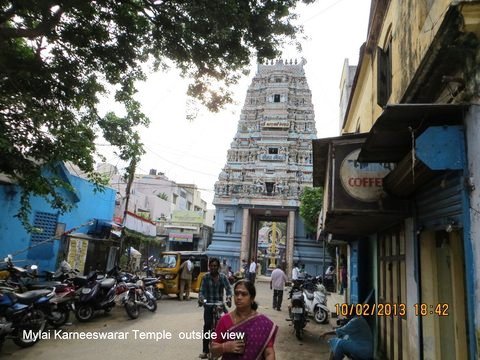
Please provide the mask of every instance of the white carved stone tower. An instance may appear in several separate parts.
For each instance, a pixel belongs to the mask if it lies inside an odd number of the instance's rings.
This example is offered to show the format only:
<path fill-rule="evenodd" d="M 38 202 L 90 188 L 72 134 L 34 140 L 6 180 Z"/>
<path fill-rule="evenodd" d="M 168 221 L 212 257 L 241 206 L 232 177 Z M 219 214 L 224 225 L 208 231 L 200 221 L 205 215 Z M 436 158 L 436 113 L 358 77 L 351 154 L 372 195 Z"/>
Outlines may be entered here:
<path fill-rule="evenodd" d="M 227 154 L 227 162 L 216 183 L 213 203 L 216 207 L 216 217 L 212 244 L 208 249 L 209 254 L 229 259 L 233 267 L 238 266 L 241 258 L 257 257 L 255 236 L 258 229 L 258 222 L 262 220 L 275 221 L 286 221 L 288 230 L 286 240 L 285 263 L 289 269 L 293 261 L 313 262 L 315 257 L 307 248 L 311 248 L 302 222 L 298 215 L 299 197 L 303 188 L 312 185 L 312 140 L 316 138 L 315 120 L 311 94 L 304 71 L 304 59 L 298 62 L 278 60 L 270 64 L 260 64 L 248 90 L 236 133 Z M 302 245 L 309 254 L 302 255 Z"/>

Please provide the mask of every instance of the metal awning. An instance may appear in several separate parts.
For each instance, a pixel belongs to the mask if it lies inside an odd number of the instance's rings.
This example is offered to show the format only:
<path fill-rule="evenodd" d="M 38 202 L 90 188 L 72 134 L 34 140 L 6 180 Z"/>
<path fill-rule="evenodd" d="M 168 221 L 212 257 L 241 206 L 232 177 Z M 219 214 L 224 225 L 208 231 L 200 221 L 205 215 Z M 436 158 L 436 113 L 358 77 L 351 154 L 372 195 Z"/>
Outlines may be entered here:
<path fill-rule="evenodd" d="M 337 212 L 328 212 L 325 221 L 324 230 L 329 233 L 333 233 L 335 238 L 347 240 L 358 239 L 359 236 L 365 236 L 388 228 L 398 223 L 407 216 L 407 213 L 378 213 L 356 212 Z"/>
<path fill-rule="evenodd" d="M 468 106 L 455 104 L 398 104 L 385 106 L 384 110 L 371 129 L 359 155 L 358 160 L 361 162 L 400 162 L 412 149 L 413 140 L 417 137 L 430 126 L 453 125 L 462 124 L 463 118 Z"/>
<path fill-rule="evenodd" d="M 356 139 L 360 140 L 365 138 L 367 134 L 350 134 L 341 136 L 327 138 L 317 139 L 312 141 L 313 155 L 313 187 L 320 187 L 324 186 L 325 178 L 327 170 L 329 145 L 334 142 L 336 143 L 349 142 Z"/>

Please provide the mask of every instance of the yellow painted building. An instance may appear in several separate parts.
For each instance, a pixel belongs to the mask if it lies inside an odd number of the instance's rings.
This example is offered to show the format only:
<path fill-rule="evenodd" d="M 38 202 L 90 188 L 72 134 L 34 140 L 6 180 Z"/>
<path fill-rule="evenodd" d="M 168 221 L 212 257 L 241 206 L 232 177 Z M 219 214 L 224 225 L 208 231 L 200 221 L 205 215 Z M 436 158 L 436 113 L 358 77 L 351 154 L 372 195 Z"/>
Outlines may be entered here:
<path fill-rule="evenodd" d="M 346 140 L 354 134 L 366 134 L 358 159 L 360 163 L 395 163 L 395 168 L 383 180 L 383 187 L 391 198 L 409 202 L 409 209 L 401 221 L 379 222 L 375 229 L 358 241 L 368 243 L 371 248 L 370 255 L 374 269 L 370 286 L 374 288 L 376 304 L 405 305 L 405 313 L 387 316 L 377 316 L 374 323 L 376 359 L 478 359 L 480 344 L 480 222 L 478 214 L 480 179 L 480 129 L 480 1 L 406 0 L 378 1 L 372 2 L 367 40 L 361 47 L 359 60 L 343 119 L 342 134 Z M 345 215 L 333 212 L 330 204 L 324 203 L 323 219 L 324 231 L 335 237 L 340 228 L 335 226 Z M 313 184 L 325 186 L 325 200 L 333 199 L 337 190 L 331 185 L 337 175 L 323 162 L 324 169 L 316 173 L 326 177 Z M 322 140 L 314 149 L 314 178 L 318 159 L 327 153 L 328 141 Z M 350 222 L 352 235 L 358 230 L 358 225 L 369 221 L 357 210 L 357 219 Z M 345 217 L 341 229 L 343 237 L 349 240 L 346 228 L 349 220 Z M 341 137 L 331 140 L 339 143 Z"/>

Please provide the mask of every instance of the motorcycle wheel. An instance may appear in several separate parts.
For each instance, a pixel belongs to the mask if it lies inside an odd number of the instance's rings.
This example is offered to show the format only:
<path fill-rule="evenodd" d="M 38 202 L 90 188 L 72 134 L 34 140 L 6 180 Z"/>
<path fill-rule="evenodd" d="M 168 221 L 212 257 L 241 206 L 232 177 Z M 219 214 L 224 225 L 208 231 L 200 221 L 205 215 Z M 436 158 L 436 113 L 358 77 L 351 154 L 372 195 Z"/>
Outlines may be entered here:
<path fill-rule="evenodd" d="M 303 336 L 303 329 L 300 327 L 296 327 L 295 330 L 295 334 L 298 340 L 302 340 Z"/>
<path fill-rule="evenodd" d="M 70 310 L 66 307 L 59 307 L 58 309 L 51 312 L 50 316 L 47 321 L 49 325 L 54 326 L 52 327 L 57 328 L 65 324 L 69 319 L 70 314 Z"/>
<path fill-rule="evenodd" d="M 129 298 L 125 304 L 124 306 L 127 314 L 131 319 L 137 319 L 139 315 L 139 308 L 137 304 L 135 302 L 134 298 Z"/>
<path fill-rule="evenodd" d="M 323 324 L 327 322 L 328 320 L 328 313 L 324 309 L 318 308 L 317 308 L 314 314 L 314 319 L 316 323 Z"/>
<path fill-rule="evenodd" d="M 157 289 L 155 289 L 154 292 L 154 296 L 156 299 L 157 300 L 161 300 L 162 296 L 163 295 L 161 291 Z"/>
<path fill-rule="evenodd" d="M 90 305 L 81 305 L 77 307 L 76 308 L 75 315 L 77 319 L 81 322 L 86 322 L 90 320 L 93 317 L 94 311 L 93 307 Z"/>
<path fill-rule="evenodd" d="M 157 310 L 157 304 L 155 300 L 153 299 L 148 299 L 147 304 L 146 302 L 146 307 L 149 311 L 154 312 Z"/>
<path fill-rule="evenodd" d="M 39 310 L 33 309 L 33 310 L 24 315 L 21 320 L 19 325 L 16 327 L 14 336 L 13 341 L 17 346 L 24 348 L 30 347 L 34 345 L 39 339 L 35 339 L 23 336 L 26 335 L 30 332 L 37 333 L 43 331 L 45 327 L 45 317 L 43 313 Z"/>

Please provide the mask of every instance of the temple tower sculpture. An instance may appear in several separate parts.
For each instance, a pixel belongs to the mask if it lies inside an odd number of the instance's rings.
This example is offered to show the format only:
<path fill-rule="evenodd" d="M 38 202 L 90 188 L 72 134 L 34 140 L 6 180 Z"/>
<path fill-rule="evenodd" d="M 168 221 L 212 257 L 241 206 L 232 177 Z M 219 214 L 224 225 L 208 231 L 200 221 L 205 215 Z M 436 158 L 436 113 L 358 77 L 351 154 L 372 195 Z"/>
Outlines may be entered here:
<path fill-rule="evenodd" d="M 304 187 L 312 185 L 312 140 L 316 138 L 314 111 L 311 94 L 304 71 L 306 60 L 297 61 L 278 60 L 269 64 L 260 64 L 248 90 L 238 124 L 238 128 L 227 154 L 227 161 L 215 185 L 215 194 L 213 202 L 216 208 L 213 240 L 207 251 L 210 256 L 225 258 L 235 272 L 240 268 L 241 258 L 250 261 L 253 257 L 261 264 L 262 272 L 268 274 L 273 264 L 283 264 L 290 275 L 293 262 L 305 263 L 307 272 L 320 274 L 322 269 L 323 249 L 316 241 L 314 234 L 307 234 L 299 212 L 299 197 Z"/>

